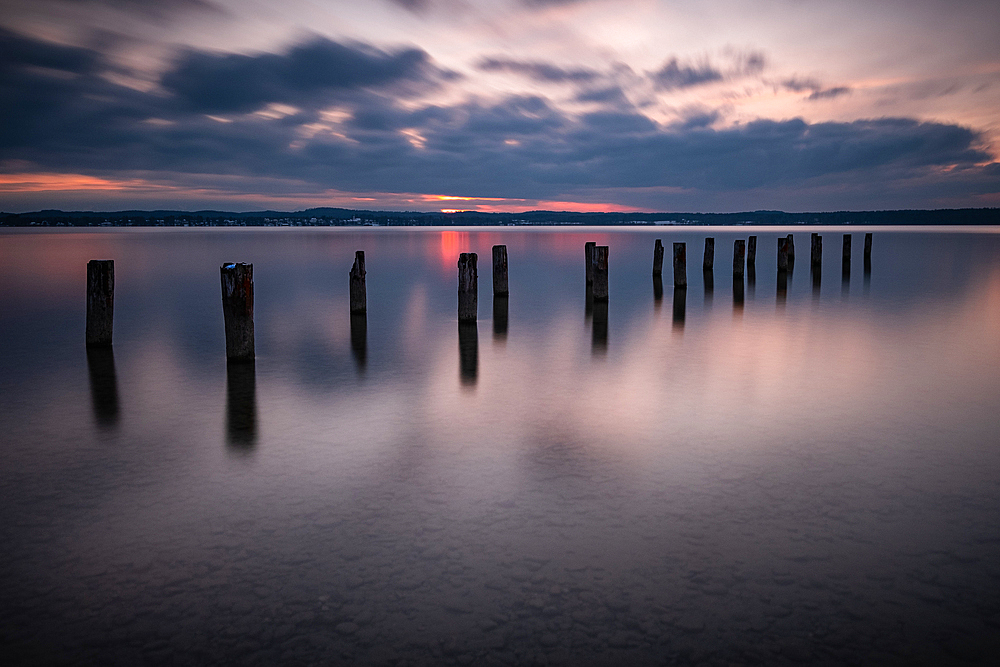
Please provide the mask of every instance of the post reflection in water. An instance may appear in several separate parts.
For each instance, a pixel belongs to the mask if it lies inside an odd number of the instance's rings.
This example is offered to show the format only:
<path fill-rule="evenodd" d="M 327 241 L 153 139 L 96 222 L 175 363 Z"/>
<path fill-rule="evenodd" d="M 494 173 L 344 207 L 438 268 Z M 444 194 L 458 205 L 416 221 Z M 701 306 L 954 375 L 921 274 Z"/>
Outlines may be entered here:
<path fill-rule="evenodd" d="M 585 296 L 585 322 L 589 322 L 593 312 L 594 299 L 593 292 L 592 283 L 586 283 Z"/>
<path fill-rule="evenodd" d="M 821 290 L 821 279 L 822 271 L 820 266 L 814 264 L 811 267 L 812 287 L 812 291 L 814 299 L 819 298 Z"/>
<path fill-rule="evenodd" d="M 850 290 L 851 264 L 849 256 L 842 261 L 842 295 L 847 296 Z"/>
<path fill-rule="evenodd" d="M 653 275 L 653 285 L 654 305 L 656 310 L 658 310 L 662 304 L 663 294 L 663 284 L 661 275 Z"/>
<path fill-rule="evenodd" d="M 776 292 L 777 304 L 783 307 L 787 299 L 788 281 L 788 272 L 780 270 L 777 273 L 777 288 Z"/>
<path fill-rule="evenodd" d="M 493 332 L 494 340 L 500 342 L 506 339 L 508 328 L 508 315 L 509 297 L 506 295 L 495 295 L 493 299 Z"/>
<path fill-rule="evenodd" d="M 478 324 L 474 321 L 462 321 L 458 325 L 460 364 L 460 378 L 462 385 L 471 386 L 476 385 L 478 374 Z"/>
<path fill-rule="evenodd" d="M 594 302 L 593 308 L 592 349 L 593 354 L 602 354 L 607 351 L 608 337 L 608 320 L 609 304 L 607 300 L 599 300 Z"/>
<path fill-rule="evenodd" d="M 366 313 L 352 313 L 350 317 L 351 335 L 351 344 L 352 352 L 359 374 L 365 370 L 367 358 L 367 317 Z"/>
<path fill-rule="evenodd" d="M 92 348 L 87 348 L 87 359 L 92 403 L 95 419 L 98 425 L 103 428 L 111 428 L 117 426 L 119 418 L 119 404 L 113 348 Z"/>
<path fill-rule="evenodd" d="M 710 269 L 703 270 L 704 288 L 705 303 L 706 307 L 711 306 L 713 298 L 714 288 L 714 272 Z"/>
<path fill-rule="evenodd" d="M 734 313 L 742 314 L 744 303 L 744 282 L 742 276 L 734 276 L 733 281 L 733 303 Z"/>
<path fill-rule="evenodd" d="M 255 445 L 257 436 L 257 415 L 255 365 L 255 361 L 229 361 L 227 365 L 227 384 L 226 427 L 228 444 L 234 448 L 248 449 Z"/>
<path fill-rule="evenodd" d="M 687 288 L 675 286 L 673 296 L 673 328 L 676 330 L 683 330 L 685 319 L 685 312 Z"/>
<path fill-rule="evenodd" d="M 748 263 L 746 270 L 746 286 L 747 286 L 750 298 L 753 298 L 755 291 L 756 274 L 755 265 Z"/>

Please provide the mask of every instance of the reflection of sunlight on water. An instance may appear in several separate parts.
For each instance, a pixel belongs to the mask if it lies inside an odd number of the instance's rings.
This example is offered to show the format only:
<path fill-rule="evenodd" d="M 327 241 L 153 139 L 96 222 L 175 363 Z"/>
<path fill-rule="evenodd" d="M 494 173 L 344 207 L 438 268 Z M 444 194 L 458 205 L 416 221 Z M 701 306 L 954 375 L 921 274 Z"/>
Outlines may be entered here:
<path fill-rule="evenodd" d="M 439 256 L 441 264 L 441 268 L 446 271 L 456 269 L 459 254 L 465 252 L 470 252 L 470 241 L 468 232 L 444 231 L 440 233 L 440 252 Z"/>

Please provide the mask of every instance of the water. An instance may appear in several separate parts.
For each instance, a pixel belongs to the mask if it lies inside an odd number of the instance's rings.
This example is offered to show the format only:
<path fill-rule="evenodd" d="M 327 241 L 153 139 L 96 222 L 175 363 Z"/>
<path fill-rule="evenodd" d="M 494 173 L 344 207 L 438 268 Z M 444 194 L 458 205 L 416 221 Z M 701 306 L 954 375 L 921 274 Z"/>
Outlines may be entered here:
<path fill-rule="evenodd" d="M 131 230 L 4 232 L 0 236 L 0 658 L 6 664 L 706 664 L 985 664 L 1000 648 L 1000 236 L 992 230 L 875 230 L 872 272 L 862 269 L 863 229 L 854 229 L 854 263 L 845 282 L 840 261 L 841 228 L 631 230 Z M 226 369 L 218 266 L 230 260 L 255 263 L 257 365 Z M 117 262 L 114 355 L 85 353 L 85 262 L 106 257 Z M 456 319 L 456 260 L 462 250 L 480 255 L 479 327 L 460 331 Z M 606 319 L 586 301 L 582 248 L 587 239 L 610 246 L 610 300 Z M 348 272 L 356 249 L 367 251 L 368 321 L 352 321 L 347 308 Z M 490 246 L 509 245 L 510 295 L 505 327 L 491 299 Z M 733 239 L 759 235 L 756 282 L 732 284 Z M 797 262 L 782 291 L 774 269 L 777 236 L 795 232 Z M 675 295 L 669 266 L 671 241 L 688 241 L 688 290 Z M 818 290 L 810 274 L 808 232 L 821 231 L 826 253 Z M 649 275 L 655 237 L 668 246 L 662 298 Z M 705 234 L 716 237 L 716 266 L 710 290 L 699 267 Z"/>

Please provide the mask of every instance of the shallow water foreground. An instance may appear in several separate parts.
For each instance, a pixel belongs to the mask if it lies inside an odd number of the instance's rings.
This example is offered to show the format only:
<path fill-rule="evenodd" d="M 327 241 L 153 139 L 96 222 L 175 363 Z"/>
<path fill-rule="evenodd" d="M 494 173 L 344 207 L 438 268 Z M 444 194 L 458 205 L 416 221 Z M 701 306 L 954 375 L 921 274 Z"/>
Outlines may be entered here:
<path fill-rule="evenodd" d="M 0 660 L 5 664 L 709 664 L 991 664 L 1000 644 L 1000 234 L 987 231 L 875 230 L 872 272 L 862 270 L 863 228 L 777 228 L 526 230 L 119 230 L 0 233 L 0 591 Z M 227 368 L 218 267 L 228 261 L 254 262 L 257 363 Z M 88 259 L 116 260 L 114 352 L 87 354 L 84 346 L 85 278 Z M 457 254 L 468 250 L 479 254 L 479 326 L 460 330 L 456 318 Z M 586 299 L 582 248 L 589 239 L 610 247 L 610 298 L 606 317 Z M 369 316 L 351 321 L 347 276 L 357 249 L 366 250 Z M 495 243 L 509 246 L 510 290 L 506 320 L 491 295 L 489 259 Z M 733 240 L 758 235 L 755 281 L 731 279 Z M 798 261 L 782 287 L 775 270 L 776 238 L 794 232 Z M 688 242 L 688 289 L 677 293 L 670 282 L 671 242 Z M 823 233 L 825 256 L 818 282 L 808 262 L 810 231 Z M 660 290 L 649 272 L 656 237 L 669 248 Z M 716 238 L 715 271 L 706 277 L 699 268 L 703 238 Z M 839 259 L 843 232 L 854 232 L 854 260 L 846 279 Z"/>

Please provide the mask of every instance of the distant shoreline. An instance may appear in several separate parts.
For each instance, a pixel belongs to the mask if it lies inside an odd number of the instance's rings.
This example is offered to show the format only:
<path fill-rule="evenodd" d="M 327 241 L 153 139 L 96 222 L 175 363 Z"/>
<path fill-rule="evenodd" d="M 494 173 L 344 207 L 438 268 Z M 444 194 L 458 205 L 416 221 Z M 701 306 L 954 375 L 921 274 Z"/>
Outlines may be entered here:
<path fill-rule="evenodd" d="M 759 211 L 731 213 L 583 213 L 548 211 L 534 211 L 522 213 L 483 213 L 471 211 L 450 213 L 373 211 L 332 208 L 314 208 L 292 212 L 266 211 L 247 212 L 159 210 L 135 210 L 108 212 L 46 210 L 19 214 L 0 213 L 0 227 L 206 227 L 357 226 L 431 226 L 435 227 L 498 226 L 655 226 L 753 225 L 774 226 L 807 225 L 1000 225 L 1000 208 L 978 208 L 923 210 L 855 211 L 790 213 L 779 211 Z"/>

